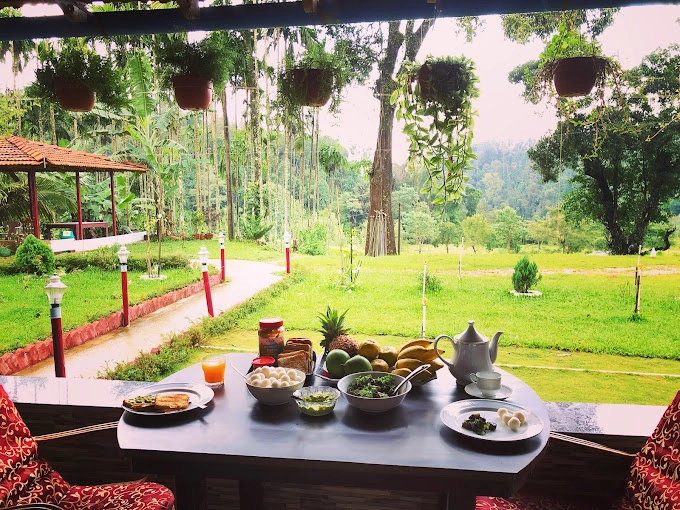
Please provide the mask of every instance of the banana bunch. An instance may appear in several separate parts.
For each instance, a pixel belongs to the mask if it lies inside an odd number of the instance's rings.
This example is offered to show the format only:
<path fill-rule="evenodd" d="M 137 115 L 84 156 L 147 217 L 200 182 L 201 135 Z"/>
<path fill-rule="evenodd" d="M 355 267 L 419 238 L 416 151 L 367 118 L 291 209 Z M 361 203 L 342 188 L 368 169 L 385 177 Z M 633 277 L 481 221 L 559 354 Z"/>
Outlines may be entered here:
<path fill-rule="evenodd" d="M 445 364 L 438 358 L 436 350 L 432 348 L 433 342 L 425 339 L 420 339 L 409 342 L 403 345 L 398 351 L 397 360 L 391 373 L 405 377 L 422 364 L 430 364 L 430 368 L 417 375 L 413 380 L 416 382 L 425 382 L 435 377 L 436 371 L 442 368 Z M 444 354 L 441 349 L 439 354 Z"/>

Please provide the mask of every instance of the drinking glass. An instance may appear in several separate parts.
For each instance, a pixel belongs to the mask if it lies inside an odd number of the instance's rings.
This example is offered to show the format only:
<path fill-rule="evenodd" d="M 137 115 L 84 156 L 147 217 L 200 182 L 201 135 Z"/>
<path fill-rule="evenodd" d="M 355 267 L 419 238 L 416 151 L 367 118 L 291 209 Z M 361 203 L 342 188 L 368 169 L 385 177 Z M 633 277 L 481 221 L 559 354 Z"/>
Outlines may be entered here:
<path fill-rule="evenodd" d="M 224 382 L 224 377 L 226 365 L 226 356 L 223 354 L 211 354 L 203 357 L 201 361 L 202 368 L 203 370 L 205 383 L 208 387 L 215 388 L 223 386 Z"/>

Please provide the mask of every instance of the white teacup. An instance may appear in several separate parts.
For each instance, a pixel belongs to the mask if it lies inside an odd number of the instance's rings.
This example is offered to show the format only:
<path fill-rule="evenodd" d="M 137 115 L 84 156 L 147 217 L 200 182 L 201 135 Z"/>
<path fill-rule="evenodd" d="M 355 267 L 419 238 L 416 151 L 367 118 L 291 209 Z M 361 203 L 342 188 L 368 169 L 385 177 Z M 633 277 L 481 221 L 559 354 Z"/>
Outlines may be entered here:
<path fill-rule="evenodd" d="M 497 392 L 501 389 L 501 374 L 494 371 L 479 371 L 479 372 L 470 374 L 471 380 L 477 385 L 483 396 L 490 397 L 494 397 Z"/>

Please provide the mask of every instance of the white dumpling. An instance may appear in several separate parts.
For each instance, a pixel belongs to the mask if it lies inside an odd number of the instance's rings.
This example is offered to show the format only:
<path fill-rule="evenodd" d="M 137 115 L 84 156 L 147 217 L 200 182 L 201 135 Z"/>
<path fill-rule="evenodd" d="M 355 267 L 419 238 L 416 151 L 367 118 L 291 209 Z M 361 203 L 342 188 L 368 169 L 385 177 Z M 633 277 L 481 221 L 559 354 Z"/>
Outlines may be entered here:
<path fill-rule="evenodd" d="M 283 380 L 279 382 L 279 387 L 284 388 L 291 386 L 291 384 L 289 380 Z"/>
<path fill-rule="evenodd" d="M 502 421 L 507 425 L 510 419 L 514 417 L 508 412 L 509 413 L 505 413 L 502 417 Z"/>
<path fill-rule="evenodd" d="M 513 416 L 508 420 L 507 425 L 512 431 L 518 431 L 521 425 L 520 421 L 517 417 Z"/>
<path fill-rule="evenodd" d="M 286 372 L 288 370 L 282 367 L 278 367 L 275 369 L 276 371 L 275 375 L 279 380 Z"/>
<path fill-rule="evenodd" d="M 290 383 L 291 379 L 290 378 L 287 374 L 285 374 L 279 379 L 281 382 L 285 382 Z"/>
<path fill-rule="evenodd" d="M 254 386 L 263 388 L 266 387 L 267 387 L 267 379 L 256 379 L 253 384 Z"/>
<path fill-rule="evenodd" d="M 291 369 L 293 368 L 286 370 L 286 374 L 290 379 L 292 381 L 297 381 L 299 376 L 299 372 L 295 369 Z"/>
<path fill-rule="evenodd" d="M 271 367 L 266 366 L 258 369 L 262 375 L 266 378 L 269 378 L 271 375 Z"/>
<path fill-rule="evenodd" d="M 517 411 L 512 415 L 515 417 L 519 420 L 520 424 L 521 424 L 525 423 L 526 419 L 526 418 L 523 412 L 519 411 Z"/>
<path fill-rule="evenodd" d="M 271 378 L 270 381 L 270 387 L 273 388 L 278 388 L 282 385 L 281 384 L 279 380 L 275 378 Z"/>
<path fill-rule="evenodd" d="M 504 415 L 508 413 L 508 411 L 506 408 L 502 407 L 498 409 L 497 413 L 500 418 L 503 418 Z"/>

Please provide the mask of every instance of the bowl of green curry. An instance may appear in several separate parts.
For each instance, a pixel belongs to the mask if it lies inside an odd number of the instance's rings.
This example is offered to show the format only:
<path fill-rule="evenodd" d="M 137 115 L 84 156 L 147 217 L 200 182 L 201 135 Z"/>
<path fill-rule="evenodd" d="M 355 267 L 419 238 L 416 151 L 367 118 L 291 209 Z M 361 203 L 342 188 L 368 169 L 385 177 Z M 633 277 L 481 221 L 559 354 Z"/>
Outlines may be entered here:
<path fill-rule="evenodd" d="M 309 387 L 304 387 L 295 393 L 297 405 L 302 413 L 311 416 L 321 416 L 326 415 L 332 412 L 341 393 L 335 388 L 322 386 L 311 386 Z"/>

